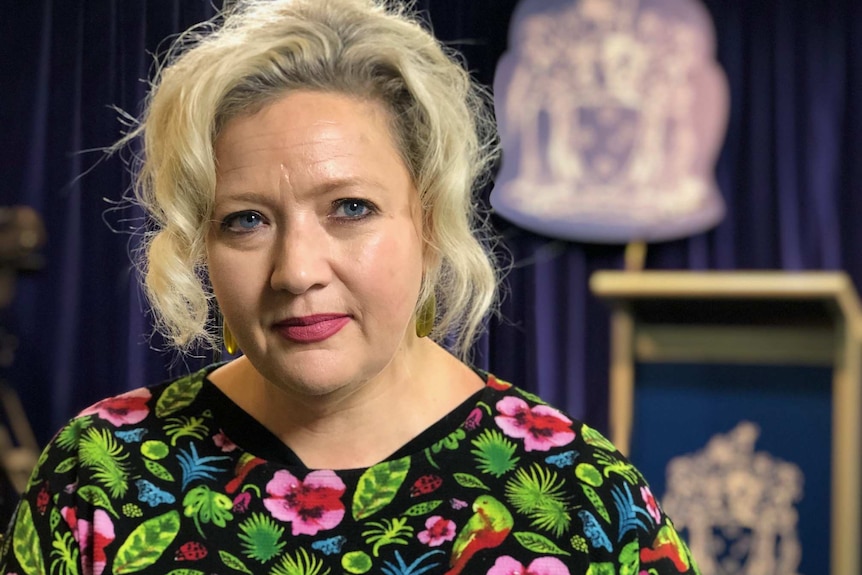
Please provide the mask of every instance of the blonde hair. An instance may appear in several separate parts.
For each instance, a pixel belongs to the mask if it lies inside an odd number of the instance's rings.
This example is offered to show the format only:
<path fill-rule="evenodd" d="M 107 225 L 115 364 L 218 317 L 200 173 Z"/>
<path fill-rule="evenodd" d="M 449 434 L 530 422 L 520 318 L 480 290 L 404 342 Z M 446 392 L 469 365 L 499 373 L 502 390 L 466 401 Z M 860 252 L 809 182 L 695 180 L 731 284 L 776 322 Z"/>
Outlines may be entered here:
<path fill-rule="evenodd" d="M 453 54 L 446 50 L 401 2 L 378 0 L 242 0 L 220 16 L 181 35 L 170 49 L 153 82 L 142 120 L 119 144 L 142 138 L 143 148 L 136 169 L 135 197 L 153 219 L 142 250 L 144 283 L 161 332 L 180 350 L 200 344 L 215 346 L 219 340 L 211 320 L 212 296 L 206 277 L 205 239 L 210 225 L 216 181 L 214 141 L 227 121 L 259 110 L 291 90 L 329 91 L 382 102 L 391 111 L 393 135 L 420 196 L 427 242 L 439 264 L 425 272 L 416 310 L 436 295 L 436 322 L 431 337 L 438 341 L 446 339 L 455 353 L 464 358 L 495 298 L 498 275 L 487 244 L 487 225 L 478 215 L 472 194 L 482 183 L 498 153 L 487 92 L 475 84 Z"/>

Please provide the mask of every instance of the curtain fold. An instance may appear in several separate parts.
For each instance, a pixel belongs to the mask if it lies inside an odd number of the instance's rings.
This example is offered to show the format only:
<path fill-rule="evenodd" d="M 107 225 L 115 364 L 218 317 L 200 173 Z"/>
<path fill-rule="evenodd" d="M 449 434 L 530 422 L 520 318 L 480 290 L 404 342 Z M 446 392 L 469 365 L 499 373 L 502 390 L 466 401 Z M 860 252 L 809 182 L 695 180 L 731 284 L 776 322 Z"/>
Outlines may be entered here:
<path fill-rule="evenodd" d="M 115 142 L 123 129 L 112 106 L 137 115 L 154 68 L 151 55 L 167 47 L 166 39 L 215 12 L 210 0 L 74 1 L 18 2 L 0 21 L 0 205 L 28 204 L 41 213 L 49 230 L 45 270 L 20 279 L 13 308 L 0 311 L 0 325 L 20 338 L 15 363 L 1 373 L 19 391 L 41 442 L 80 408 L 104 396 L 171 377 L 209 361 L 207 357 L 182 358 L 158 350 L 164 343 L 154 336 L 130 257 L 138 242 L 133 230 L 143 224 L 139 211 L 115 207 L 131 183 L 122 162 L 132 151 L 106 159 L 100 149 Z M 706 0 L 717 30 L 718 58 L 730 79 L 731 107 L 727 134 L 715 170 L 728 214 L 716 229 L 692 238 L 650 246 L 646 267 L 684 269 L 845 269 L 862 286 L 862 228 L 856 222 L 862 209 L 862 102 L 853 96 L 862 93 L 862 5 L 854 0 L 764 0 L 756 3 Z M 523 386 L 605 431 L 607 423 L 608 310 L 588 292 L 588 278 L 597 269 L 622 268 L 623 247 L 568 243 L 531 234 L 492 216 L 492 222 L 503 237 L 502 257 L 511 261 L 499 314 L 476 346 L 476 364 Z M 473 76 L 489 86 L 506 41 L 515 0 L 419 0 L 438 37 L 463 52 Z"/>

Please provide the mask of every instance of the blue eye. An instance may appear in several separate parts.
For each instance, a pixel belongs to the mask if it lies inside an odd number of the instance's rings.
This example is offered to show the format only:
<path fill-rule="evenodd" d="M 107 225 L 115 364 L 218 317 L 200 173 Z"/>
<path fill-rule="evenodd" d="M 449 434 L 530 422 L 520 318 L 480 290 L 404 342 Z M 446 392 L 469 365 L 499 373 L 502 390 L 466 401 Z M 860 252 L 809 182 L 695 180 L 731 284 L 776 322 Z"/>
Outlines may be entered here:
<path fill-rule="evenodd" d="M 360 219 L 369 215 L 372 210 L 368 202 L 358 199 L 350 199 L 339 200 L 336 204 L 335 216 L 340 218 L 351 219 Z"/>
<path fill-rule="evenodd" d="M 263 221 L 263 217 L 259 213 L 252 211 L 246 211 L 233 214 L 230 215 L 223 220 L 222 227 L 225 229 L 230 229 L 236 231 L 245 231 L 252 230 L 259 226 Z"/>

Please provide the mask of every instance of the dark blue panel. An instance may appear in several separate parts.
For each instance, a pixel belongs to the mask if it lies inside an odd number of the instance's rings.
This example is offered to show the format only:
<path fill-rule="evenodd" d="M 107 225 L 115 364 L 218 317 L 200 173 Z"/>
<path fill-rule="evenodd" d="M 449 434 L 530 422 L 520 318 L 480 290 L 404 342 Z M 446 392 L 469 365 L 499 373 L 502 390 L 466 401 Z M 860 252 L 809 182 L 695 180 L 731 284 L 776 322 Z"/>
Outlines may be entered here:
<path fill-rule="evenodd" d="M 641 364 L 637 368 L 631 459 L 648 479 L 657 495 L 665 493 L 665 466 L 673 456 L 693 453 L 703 448 L 713 435 L 730 431 L 743 419 L 756 423 L 761 430 L 754 451 L 764 451 L 781 460 L 797 464 L 804 474 L 803 498 L 797 505 L 799 516 L 798 530 L 803 552 L 799 573 L 829 573 L 828 558 L 830 513 L 831 387 L 832 369 L 826 368 L 783 366 L 657 364 Z"/>

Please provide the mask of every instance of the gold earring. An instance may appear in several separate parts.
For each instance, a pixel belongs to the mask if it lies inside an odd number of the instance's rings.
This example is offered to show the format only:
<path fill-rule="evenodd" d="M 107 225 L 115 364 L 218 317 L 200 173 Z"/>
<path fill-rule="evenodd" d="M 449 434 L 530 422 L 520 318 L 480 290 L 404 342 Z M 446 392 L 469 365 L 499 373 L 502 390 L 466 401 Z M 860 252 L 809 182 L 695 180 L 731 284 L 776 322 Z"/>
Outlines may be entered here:
<path fill-rule="evenodd" d="M 235 355 L 238 350 L 238 345 L 235 339 L 226 322 L 223 322 L 223 342 L 225 349 L 229 355 Z"/>
<path fill-rule="evenodd" d="M 436 311 L 436 297 L 432 292 L 432 295 L 425 301 L 417 314 L 415 327 L 417 336 L 421 338 L 428 336 L 433 330 Z"/>

